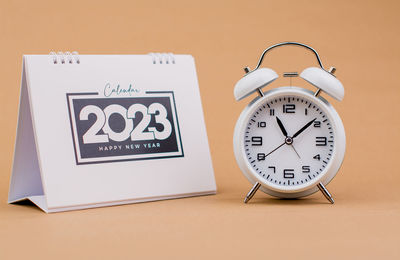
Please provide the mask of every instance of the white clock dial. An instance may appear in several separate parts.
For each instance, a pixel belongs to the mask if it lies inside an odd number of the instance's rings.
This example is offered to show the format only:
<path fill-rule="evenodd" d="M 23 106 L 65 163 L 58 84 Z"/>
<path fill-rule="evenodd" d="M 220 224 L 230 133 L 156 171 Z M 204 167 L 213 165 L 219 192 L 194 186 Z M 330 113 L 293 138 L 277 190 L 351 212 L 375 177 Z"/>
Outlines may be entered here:
<path fill-rule="evenodd" d="M 269 98 L 263 100 L 249 117 L 245 130 L 243 140 L 244 151 L 249 164 L 257 175 L 269 186 L 284 190 L 294 190 L 312 183 L 321 178 L 332 158 L 335 145 L 335 132 L 331 122 L 323 108 L 316 103 L 312 98 L 302 95 L 283 94 Z"/>

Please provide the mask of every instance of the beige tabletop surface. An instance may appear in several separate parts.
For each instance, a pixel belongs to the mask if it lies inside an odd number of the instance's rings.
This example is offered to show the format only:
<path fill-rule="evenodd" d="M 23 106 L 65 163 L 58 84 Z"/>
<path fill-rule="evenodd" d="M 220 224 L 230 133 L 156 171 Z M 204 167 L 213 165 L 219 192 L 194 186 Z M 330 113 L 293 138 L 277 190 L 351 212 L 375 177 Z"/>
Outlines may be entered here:
<path fill-rule="evenodd" d="M 303 0 L 291 1 L 280 0 L 270 1 L 131 1 L 12 1 L 0 0 L 0 73 L 1 77 L 0 128 L 0 259 L 229 259 L 400 259 L 400 33 L 400 1 L 307 1 Z M 51 214 L 46 214 L 31 205 L 10 205 L 6 204 L 13 154 L 20 87 L 22 54 L 46 54 L 52 51 L 77 51 L 83 54 L 140 54 L 159 51 L 193 55 L 195 58 L 218 191 L 216 195 Z M 336 74 L 345 87 L 345 99 L 341 102 L 328 98 L 343 119 L 347 137 L 347 150 L 343 166 L 337 176 L 328 186 L 336 201 L 334 205 L 329 204 L 320 192 L 298 200 L 278 200 L 259 191 L 250 203 L 245 205 L 242 201 L 250 186 L 237 167 L 232 150 L 232 138 L 234 125 L 241 111 L 249 101 L 234 102 L 233 86 L 242 75 L 244 66 L 254 67 L 263 49 L 272 44 L 288 40 L 308 43 L 319 51 L 325 65 L 337 67 Z M 263 66 L 270 67 L 281 73 L 287 71 L 300 71 L 304 68 L 316 65 L 314 57 L 298 48 L 289 47 L 272 52 Z M 285 85 L 288 79 L 281 78 L 270 87 Z M 295 77 L 293 84 L 303 86 L 301 80 Z"/>

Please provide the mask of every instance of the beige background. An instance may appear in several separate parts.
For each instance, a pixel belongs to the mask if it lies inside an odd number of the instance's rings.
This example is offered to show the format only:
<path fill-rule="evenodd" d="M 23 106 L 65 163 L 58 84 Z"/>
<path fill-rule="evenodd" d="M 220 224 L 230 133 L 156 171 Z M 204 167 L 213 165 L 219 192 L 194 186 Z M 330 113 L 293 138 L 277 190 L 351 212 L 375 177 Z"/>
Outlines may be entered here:
<path fill-rule="evenodd" d="M 303 259 L 307 258 L 346 259 L 400 259 L 400 204 L 399 139 L 400 135 L 399 98 L 400 51 L 399 18 L 400 5 L 397 1 L 141 1 L 0 1 L 1 144 L 0 151 L 0 259 L 21 259 L 25 258 L 62 259 L 193 259 L 220 258 L 249 259 L 262 256 L 266 259 Z M 16 126 L 22 54 L 45 54 L 52 50 L 61 51 L 75 50 L 85 54 L 139 54 L 154 51 L 168 51 L 191 54 L 196 58 L 198 74 L 218 189 L 218 195 L 46 215 L 33 206 L 6 204 Z M 244 66 L 254 67 L 262 50 L 271 44 L 287 40 L 294 40 L 310 44 L 319 51 L 326 66 L 337 66 L 337 78 L 343 82 L 346 92 L 344 102 L 339 102 L 329 99 L 341 115 L 346 129 L 348 146 L 344 164 L 339 174 L 328 187 L 336 199 L 336 204 L 332 206 L 318 193 L 302 200 L 278 200 L 258 192 L 250 204 L 244 205 L 242 201 L 250 186 L 237 168 L 232 151 L 232 135 L 235 122 L 249 99 L 236 103 L 233 97 L 233 86 L 242 75 Z M 264 65 L 279 71 L 297 71 L 316 64 L 312 55 L 297 48 L 289 48 L 273 51 Z M 288 79 L 280 79 L 273 87 L 286 84 Z M 297 79 L 292 83 L 300 85 L 301 81 Z"/>

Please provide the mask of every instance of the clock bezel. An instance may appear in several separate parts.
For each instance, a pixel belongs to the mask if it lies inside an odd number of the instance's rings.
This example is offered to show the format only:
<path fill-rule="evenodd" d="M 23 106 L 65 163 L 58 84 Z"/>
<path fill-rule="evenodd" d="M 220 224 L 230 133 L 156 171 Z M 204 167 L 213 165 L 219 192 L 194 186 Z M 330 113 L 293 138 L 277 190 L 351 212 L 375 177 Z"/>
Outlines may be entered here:
<path fill-rule="evenodd" d="M 251 101 L 248 105 L 242 112 L 236 124 L 234 135 L 234 151 L 237 163 L 242 172 L 245 176 L 253 185 L 257 182 L 261 184 L 261 190 L 270 195 L 283 198 L 294 198 L 307 196 L 319 190 L 317 184 L 321 182 L 326 185 L 336 176 L 342 164 L 344 158 L 346 143 L 345 133 L 343 124 L 336 110 L 321 96 L 315 97 L 313 92 L 309 90 L 297 87 L 279 87 L 265 92 L 263 97 L 257 97 Z M 332 157 L 323 171 L 315 178 L 305 184 L 293 186 L 286 186 L 276 185 L 269 182 L 260 176 L 253 168 L 248 161 L 245 153 L 244 142 L 244 138 L 247 124 L 254 112 L 264 103 L 268 100 L 273 98 L 284 96 L 298 96 L 312 101 L 322 109 L 331 122 L 334 134 L 335 142 L 333 149 Z"/>

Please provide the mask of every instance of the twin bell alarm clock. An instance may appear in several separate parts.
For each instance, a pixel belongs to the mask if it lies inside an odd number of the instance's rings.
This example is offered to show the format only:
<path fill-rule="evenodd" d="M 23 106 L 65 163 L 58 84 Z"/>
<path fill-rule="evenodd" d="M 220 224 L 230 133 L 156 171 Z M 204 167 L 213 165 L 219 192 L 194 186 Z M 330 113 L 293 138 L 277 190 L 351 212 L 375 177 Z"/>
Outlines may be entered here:
<path fill-rule="evenodd" d="M 330 103 L 320 95 L 324 93 L 341 102 L 344 96 L 344 89 L 342 83 L 334 76 L 335 68 L 325 69 L 317 52 L 309 46 L 301 43 L 293 42 L 284 42 L 271 46 L 264 50 L 255 69 L 251 70 L 247 67 L 244 69 L 246 74 L 236 84 L 234 90 L 235 99 L 239 101 L 254 93 L 258 95 L 247 106 L 242 112 L 236 124 L 234 132 L 234 152 L 237 163 L 244 175 L 253 186 L 243 202 L 247 203 L 252 198 L 258 189 L 270 195 L 281 198 L 297 198 L 307 196 L 320 190 L 333 205 L 334 200 L 326 187 L 337 173 L 344 159 L 346 143 L 345 133 L 343 124 L 338 114 Z M 315 87 L 315 92 L 300 87 L 284 86 L 264 91 L 265 87 L 278 78 L 278 74 L 274 70 L 260 67 L 266 54 L 274 48 L 291 45 L 302 47 L 312 52 L 318 61 L 319 67 L 310 67 L 301 72 L 300 77 Z M 284 73 L 285 78 L 299 76 L 296 72 Z"/>

